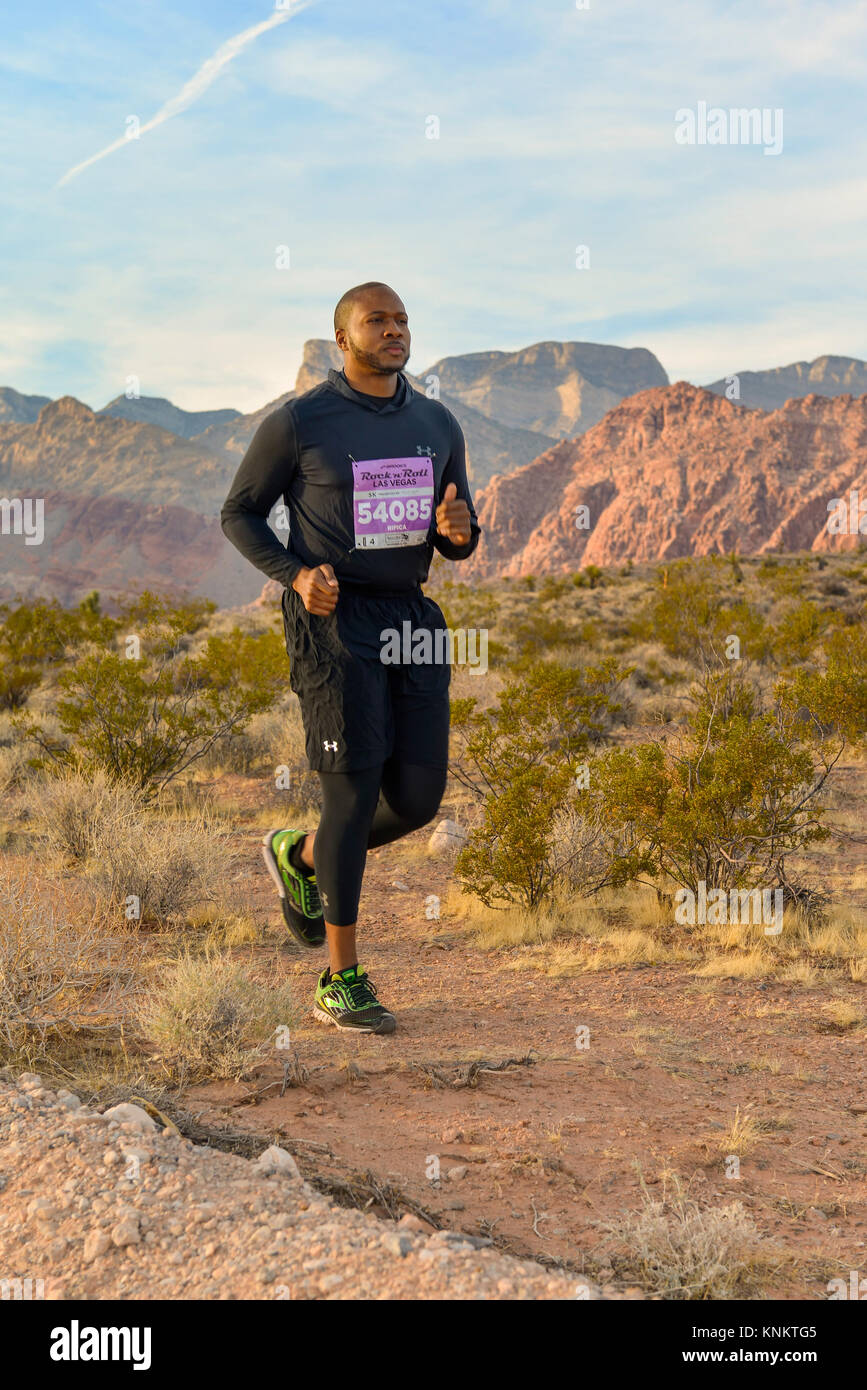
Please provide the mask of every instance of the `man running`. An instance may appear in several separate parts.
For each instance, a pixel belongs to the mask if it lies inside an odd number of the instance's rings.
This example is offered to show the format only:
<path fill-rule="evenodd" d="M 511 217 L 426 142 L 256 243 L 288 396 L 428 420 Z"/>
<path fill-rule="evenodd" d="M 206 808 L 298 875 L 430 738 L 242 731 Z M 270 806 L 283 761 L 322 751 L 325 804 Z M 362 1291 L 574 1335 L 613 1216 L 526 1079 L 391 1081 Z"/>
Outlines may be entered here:
<path fill-rule="evenodd" d="M 300 700 L 309 765 L 320 777 L 323 810 L 315 834 L 291 828 L 268 832 L 263 843 L 264 858 L 280 894 L 285 922 L 303 946 L 316 949 L 327 940 L 330 961 L 315 987 L 314 1016 L 337 1027 L 370 1033 L 393 1033 L 396 1023 L 358 963 L 355 929 L 367 849 L 391 842 L 433 820 L 445 789 L 448 757 L 450 668 L 447 662 L 388 664 L 382 657 L 389 633 L 411 634 L 410 651 L 444 652 L 445 620 L 439 606 L 423 594 L 434 548 L 451 561 L 471 556 L 480 534 L 466 475 L 464 436 L 447 407 L 415 391 L 402 371 L 411 352 L 407 313 L 395 291 L 376 281 L 347 290 L 334 309 L 335 338 L 344 356 L 343 371 L 329 370 L 327 381 L 280 407 L 261 423 L 244 457 L 220 515 L 224 534 L 252 564 L 284 586 L 282 604 L 291 686 Z M 289 546 L 284 547 L 266 520 L 280 498 L 290 518 Z"/>

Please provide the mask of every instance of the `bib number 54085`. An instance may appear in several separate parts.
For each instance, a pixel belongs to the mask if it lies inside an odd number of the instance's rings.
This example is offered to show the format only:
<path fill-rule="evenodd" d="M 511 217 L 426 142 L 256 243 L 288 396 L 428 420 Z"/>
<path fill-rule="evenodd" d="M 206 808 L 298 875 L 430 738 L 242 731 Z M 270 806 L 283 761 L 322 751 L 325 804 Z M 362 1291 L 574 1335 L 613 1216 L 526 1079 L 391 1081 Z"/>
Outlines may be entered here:
<path fill-rule="evenodd" d="M 432 503 L 430 498 L 410 498 L 406 501 L 396 498 L 389 501 L 382 500 L 374 505 L 371 501 L 358 501 L 358 523 L 370 523 L 375 520 L 395 522 L 422 520 L 429 521 L 431 514 Z"/>

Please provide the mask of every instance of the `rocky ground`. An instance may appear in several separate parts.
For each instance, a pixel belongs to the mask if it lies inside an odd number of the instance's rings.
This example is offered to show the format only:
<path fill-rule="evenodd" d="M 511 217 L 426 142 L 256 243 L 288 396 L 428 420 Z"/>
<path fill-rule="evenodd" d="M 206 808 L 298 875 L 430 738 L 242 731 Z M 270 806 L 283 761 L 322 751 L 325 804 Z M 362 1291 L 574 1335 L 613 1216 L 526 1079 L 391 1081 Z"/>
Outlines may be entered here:
<path fill-rule="evenodd" d="M 584 1281 L 500 1254 L 481 1238 L 432 1229 L 413 1215 L 393 1223 L 334 1206 L 303 1180 L 292 1156 L 275 1145 L 253 1161 L 197 1145 L 155 1122 L 143 1108 L 126 1103 L 100 1112 L 86 1107 L 71 1092 L 46 1090 L 37 1076 L 25 1073 L 14 1083 L 0 1083 L 0 1281 L 33 1280 L 32 1295 L 53 1299 L 546 1299 L 598 1298 L 599 1292 Z"/>

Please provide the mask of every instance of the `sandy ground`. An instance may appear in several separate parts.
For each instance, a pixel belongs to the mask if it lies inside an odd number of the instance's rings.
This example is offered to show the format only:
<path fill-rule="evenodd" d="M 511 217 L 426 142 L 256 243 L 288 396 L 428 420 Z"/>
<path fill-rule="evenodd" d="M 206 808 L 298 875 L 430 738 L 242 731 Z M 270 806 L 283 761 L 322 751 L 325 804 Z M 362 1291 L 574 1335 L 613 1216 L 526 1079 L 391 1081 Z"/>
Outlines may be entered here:
<path fill-rule="evenodd" d="M 451 877 L 448 862 L 423 858 L 427 831 L 370 855 L 361 910 L 361 957 L 384 1001 L 399 1017 L 393 1037 L 352 1037 L 316 1023 L 307 1010 L 325 953 L 302 951 L 280 935 L 278 902 L 259 860 L 260 831 L 239 830 L 249 857 L 249 902 L 275 925 L 267 944 L 250 953 L 279 951 L 303 1007 L 289 1054 L 276 1052 L 245 1084 L 211 1084 L 188 1093 L 183 1102 L 203 1127 L 289 1144 L 303 1169 L 339 1181 L 368 1174 L 392 1196 L 371 1210 L 420 1210 L 437 1225 L 492 1237 L 502 1250 L 592 1276 L 612 1295 L 634 1282 L 611 1267 L 599 1223 L 641 1207 L 643 1190 L 657 1196 L 677 1174 L 692 1197 L 707 1208 L 740 1200 L 752 1214 L 774 1258 L 758 1297 L 825 1298 L 828 1279 L 867 1266 L 867 1079 L 863 1028 L 848 1034 L 829 1030 L 820 1006 L 833 996 L 863 1004 L 863 984 L 784 985 L 768 981 L 698 981 L 685 966 L 622 969 L 561 979 L 509 968 L 518 952 L 478 950 L 449 921 L 424 915 L 429 894 L 445 897 Z M 739 1160 L 738 1177 L 720 1149 L 738 1108 L 760 1124 L 759 1140 Z M 284 1087 L 284 1060 L 292 1061 Z"/>

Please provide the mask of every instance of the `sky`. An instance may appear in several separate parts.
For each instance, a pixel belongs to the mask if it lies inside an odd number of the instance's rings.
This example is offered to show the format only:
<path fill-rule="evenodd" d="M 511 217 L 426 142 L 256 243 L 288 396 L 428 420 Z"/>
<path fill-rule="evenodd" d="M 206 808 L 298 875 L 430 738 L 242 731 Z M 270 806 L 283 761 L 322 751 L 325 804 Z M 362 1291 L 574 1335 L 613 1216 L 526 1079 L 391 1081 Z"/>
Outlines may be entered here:
<path fill-rule="evenodd" d="M 508 352 L 548 338 L 644 347 L 655 353 L 672 379 L 705 383 L 739 371 L 770 368 L 828 353 L 867 358 L 865 223 L 867 216 L 867 7 L 862 0 L 586 0 L 436 0 L 362 4 L 355 0 L 244 0 L 80 0 L 6 1 L 0 68 L 0 385 L 50 397 L 70 394 L 99 409 L 136 378 L 141 395 L 166 396 L 185 409 L 256 409 L 293 386 L 305 339 L 331 337 L 333 305 L 347 287 L 370 278 L 391 283 L 406 304 L 414 340 L 409 370 L 418 373 L 442 356 L 495 349 Z M 706 108 L 758 108 L 778 122 L 763 143 L 681 143 L 686 116 Z"/>

